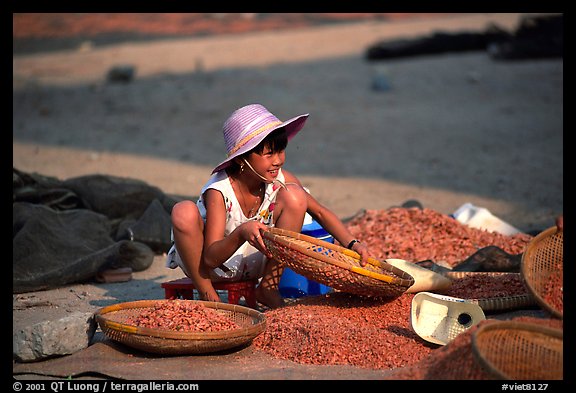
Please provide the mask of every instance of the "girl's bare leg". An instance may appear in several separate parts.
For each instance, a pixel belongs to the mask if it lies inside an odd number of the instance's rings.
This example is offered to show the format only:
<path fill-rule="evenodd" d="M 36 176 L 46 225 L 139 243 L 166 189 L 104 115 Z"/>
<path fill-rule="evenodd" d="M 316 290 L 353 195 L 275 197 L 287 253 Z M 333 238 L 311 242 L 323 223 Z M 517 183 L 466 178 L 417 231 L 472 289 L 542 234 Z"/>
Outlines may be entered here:
<path fill-rule="evenodd" d="M 220 301 L 219 296 L 213 286 L 208 271 L 201 262 L 202 251 L 203 247 L 203 236 L 204 224 L 197 207 L 195 203 L 191 201 L 183 201 L 178 203 L 174 206 L 171 214 L 174 239 L 176 248 L 185 266 L 184 273 L 191 278 L 202 300 L 216 301 Z"/>
<path fill-rule="evenodd" d="M 301 231 L 304 218 L 307 208 L 305 191 L 300 187 L 296 185 L 287 185 L 287 188 L 280 191 L 277 197 L 274 213 L 276 221 L 274 226 L 296 232 Z M 267 262 L 260 285 L 256 288 L 256 297 L 259 302 L 271 308 L 275 308 L 285 305 L 284 300 L 279 291 L 279 283 L 284 269 L 276 260 L 272 259 Z"/>

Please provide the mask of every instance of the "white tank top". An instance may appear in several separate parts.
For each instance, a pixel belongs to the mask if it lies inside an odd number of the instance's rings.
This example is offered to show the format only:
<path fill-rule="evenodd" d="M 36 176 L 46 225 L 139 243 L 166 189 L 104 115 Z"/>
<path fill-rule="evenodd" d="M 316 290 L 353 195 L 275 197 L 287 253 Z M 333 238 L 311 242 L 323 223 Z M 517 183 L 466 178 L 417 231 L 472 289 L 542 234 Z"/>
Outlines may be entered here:
<path fill-rule="evenodd" d="M 232 231 L 243 223 L 252 220 L 257 220 L 270 227 L 274 226 L 273 213 L 278 192 L 285 180 L 283 173 L 280 169 L 277 177 L 279 181 L 266 185 L 264 200 L 253 217 L 246 217 L 243 212 L 237 199 L 226 171 L 222 170 L 212 175 L 202 188 L 197 204 L 201 215 L 205 222 L 206 216 L 206 210 L 203 200 L 203 194 L 208 189 L 216 189 L 222 193 L 227 211 L 226 217 L 225 236 L 229 235 Z M 213 280 L 243 280 L 261 278 L 267 258 L 259 251 L 246 241 L 224 264 L 223 268 L 219 267 L 212 270 L 210 274 Z M 173 269 L 180 266 L 186 274 L 185 267 L 174 245 L 173 244 L 167 254 L 166 266 Z"/>
<path fill-rule="evenodd" d="M 197 205 L 204 220 L 206 219 L 206 210 L 203 200 L 203 195 L 206 190 L 213 189 L 220 191 L 223 196 L 227 212 L 226 221 L 225 236 L 227 236 L 237 227 L 243 223 L 252 220 L 257 220 L 268 226 L 273 226 L 273 212 L 277 194 L 281 186 L 280 182 L 285 183 L 284 175 L 279 169 L 278 178 L 279 182 L 269 183 L 266 186 L 264 198 L 256 213 L 253 217 L 246 217 L 235 194 L 228 176 L 224 169 L 212 175 L 202 189 Z"/>

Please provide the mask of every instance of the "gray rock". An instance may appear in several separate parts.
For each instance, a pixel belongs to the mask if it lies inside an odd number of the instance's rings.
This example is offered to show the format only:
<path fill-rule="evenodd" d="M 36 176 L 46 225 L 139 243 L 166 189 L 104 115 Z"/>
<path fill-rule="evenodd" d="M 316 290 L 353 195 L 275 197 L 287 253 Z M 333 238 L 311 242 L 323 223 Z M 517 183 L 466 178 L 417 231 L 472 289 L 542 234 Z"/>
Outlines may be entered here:
<path fill-rule="evenodd" d="M 110 68 L 108 72 L 107 77 L 108 82 L 113 83 L 126 83 L 130 82 L 134 79 L 136 71 L 136 67 L 129 65 L 118 65 Z"/>
<path fill-rule="evenodd" d="M 75 312 L 67 316 L 56 320 L 49 320 L 41 322 L 25 327 L 13 332 L 13 355 L 14 359 L 20 362 L 28 362 L 40 360 L 51 357 L 72 354 L 87 347 L 91 341 L 96 329 L 96 324 L 93 313 L 89 312 Z"/>

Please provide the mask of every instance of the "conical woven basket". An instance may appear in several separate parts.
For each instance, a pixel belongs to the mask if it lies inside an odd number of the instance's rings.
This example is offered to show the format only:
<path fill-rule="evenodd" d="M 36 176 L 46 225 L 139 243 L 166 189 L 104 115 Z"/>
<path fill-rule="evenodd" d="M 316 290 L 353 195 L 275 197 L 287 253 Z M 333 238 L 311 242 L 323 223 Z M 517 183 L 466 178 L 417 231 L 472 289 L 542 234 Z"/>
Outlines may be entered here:
<path fill-rule="evenodd" d="M 521 266 L 521 271 L 522 277 L 527 288 L 540 306 L 558 318 L 563 318 L 563 231 L 558 231 L 556 227 L 552 227 L 542 232 L 532 239 L 522 257 Z"/>
<path fill-rule="evenodd" d="M 477 362 L 490 374 L 496 379 L 517 380 L 563 380 L 563 330 L 555 329 L 534 324 L 511 321 L 503 321 L 501 322 L 494 322 L 480 326 L 472 336 L 472 349 Z"/>
<path fill-rule="evenodd" d="M 312 280 L 341 291 L 359 295 L 390 298 L 401 296 L 414 282 L 414 278 L 406 272 L 387 263 L 371 258 L 363 268 L 360 264 L 361 258 L 359 254 L 353 251 L 332 243 L 299 233 L 277 228 L 272 228 L 263 232 L 263 239 L 268 249 L 276 260 L 298 273 Z"/>
<path fill-rule="evenodd" d="M 139 350 L 164 355 L 179 355 L 211 353 L 241 346 L 248 343 L 266 329 L 266 322 L 264 314 L 250 308 L 228 303 L 193 300 L 178 300 L 182 302 L 198 303 L 213 309 L 229 318 L 241 327 L 231 330 L 211 332 L 179 332 L 174 330 L 140 327 L 130 324 L 128 321 L 157 306 L 174 300 L 142 300 L 131 302 L 121 303 L 103 308 L 95 313 L 95 318 L 103 332 L 108 338 Z"/>

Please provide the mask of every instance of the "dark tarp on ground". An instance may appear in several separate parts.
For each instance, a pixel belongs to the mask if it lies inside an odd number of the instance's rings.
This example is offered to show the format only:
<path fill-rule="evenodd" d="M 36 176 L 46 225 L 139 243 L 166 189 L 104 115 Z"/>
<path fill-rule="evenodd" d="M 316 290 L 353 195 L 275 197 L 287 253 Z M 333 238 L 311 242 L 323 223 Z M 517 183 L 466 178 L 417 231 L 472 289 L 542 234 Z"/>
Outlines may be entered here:
<path fill-rule="evenodd" d="M 329 365 L 308 365 L 296 363 L 288 360 L 276 359 L 262 351 L 256 349 L 251 345 L 212 354 L 173 356 L 164 356 L 145 353 L 104 338 L 81 351 L 69 355 L 32 363 L 14 363 L 13 376 L 18 380 L 18 375 L 39 375 L 63 378 L 73 378 L 88 377 L 108 379 L 143 380 L 289 380 L 363 379 L 380 380 L 390 374 L 391 370 L 378 370 L 364 369 L 348 365 L 333 366 Z"/>
<path fill-rule="evenodd" d="M 520 21 L 519 27 L 513 32 L 508 32 L 495 25 L 491 25 L 483 32 L 459 32 L 455 33 L 437 32 L 430 35 L 408 39 L 387 40 L 370 46 L 367 50 L 365 55 L 368 60 L 380 60 L 469 51 L 488 51 L 493 58 L 501 60 L 513 60 L 563 57 L 563 15 L 547 15 L 545 16 L 525 16 Z"/>
<path fill-rule="evenodd" d="M 152 264 L 155 253 L 160 254 L 167 251 L 171 245 L 170 232 L 171 228 L 170 213 L 178 198 L 166 195 L 159 189 L 139 180 L 103 175 L 91 175 L 72 178 L 65 181 L 35 173 L 29 174 L 13 168 L 13 292 L 18 293 L 48 289 L 87 280 L 95 276 L 99 271 L 107 268 L 130 267 L 135 271 L 144 270 Z"/>

